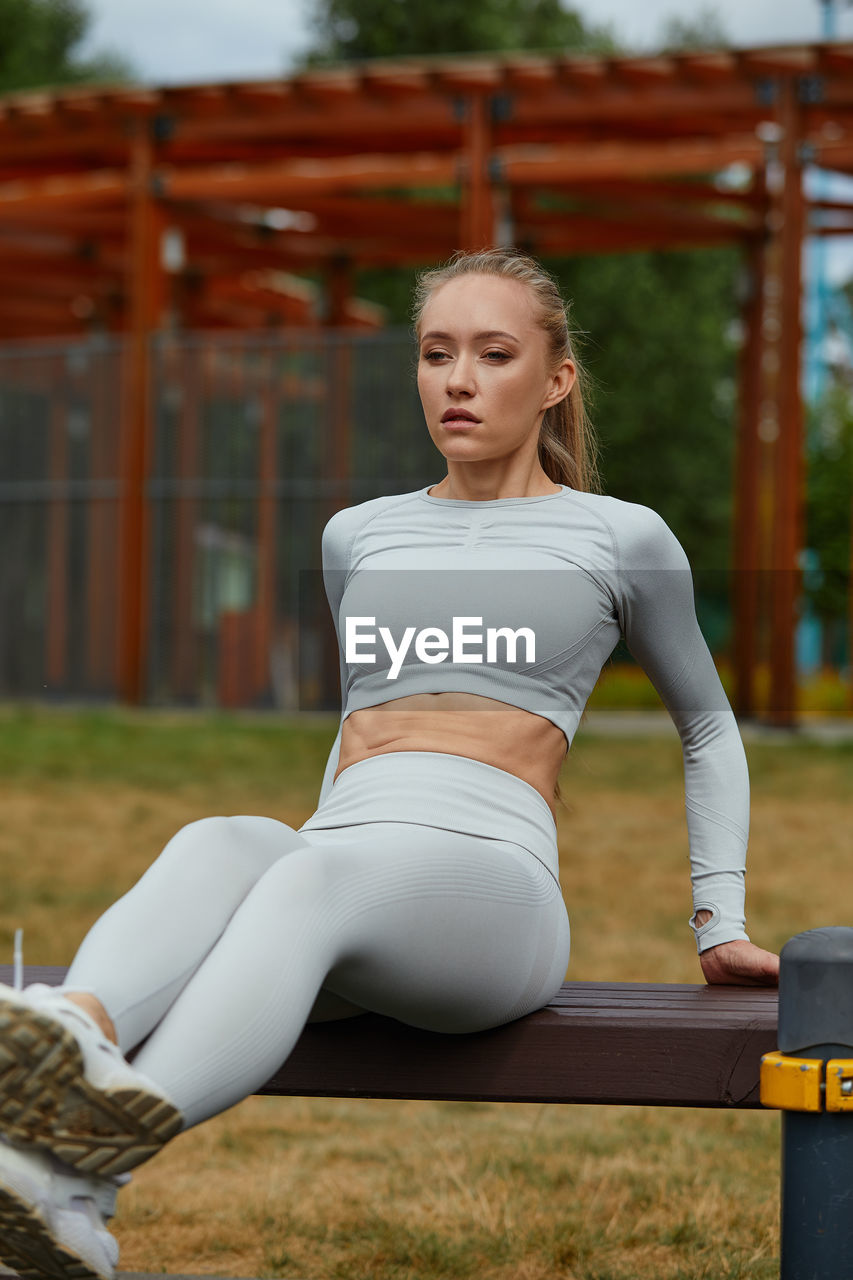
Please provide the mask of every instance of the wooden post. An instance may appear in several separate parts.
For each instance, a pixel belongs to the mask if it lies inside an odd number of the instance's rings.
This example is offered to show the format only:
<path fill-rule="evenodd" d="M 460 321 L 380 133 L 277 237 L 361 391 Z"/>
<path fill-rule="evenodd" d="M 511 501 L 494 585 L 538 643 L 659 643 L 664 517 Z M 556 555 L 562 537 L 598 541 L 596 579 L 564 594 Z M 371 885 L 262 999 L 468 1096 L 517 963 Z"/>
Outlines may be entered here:
<path fill-rule="evenodd" d="M 481 93 L 472 93 L 465 99 L 465 116 L 463 130 L 464 166 L 465 172 L 461 213 L 461 247 L 471 250 L 493 247 L 496 239 L 495 225 L 496 217 L 494 194 L 490 169 L 491 135 L 491 96 Z"/>
<path fill-rule="evenodd" d="M 331 458 L 328 476 L 330 496 L 324 506 L 325 519 L 351 503 L 351 346 L 344 333 L 325 333 L 327 364 L 330 380 L 327 458 Z M 344 304 L 350 292 L 351 267 L 347 260 L 335 259 L 330 263 L 327 280 L 328 304 L 325 315 L 325 326 L 331 329 L 343 327 L 346 319 Z M 323 646 L 320 664 L 321 680 L 321 698 L 336 703 L 338 697 L 339 677 L 339 657 L 333 629 L 329 626 L 322 630 Z M 318 576 L 313 582 L 312 602 L 325 620 L 328 616 Z M 303 619 L 300 640 L 305 636 L 308 623 L 308 619 Z"/>
<path fill-rule="evenodd" d="M 747 292 L 742 309 L 744 337 L 740 352 L 739 384 L 740 391 L 735 483 L 735 510 L 733 547 L 734 677 L 734 710 L 738 717 L 752 717 L 755 713 L 755 691 L 754 682 L 757 647 L 759 552 L 759 425 L 761 412 L 764 290 L 764 238 L 750 242 L 746 256 Z"/>
<path fill-rule="evenodd" d="M 118 684 L 121 700 L 134 704 L 143 700 L 147 649 L 149 584 L 148 563 L 148 513 L 145 492 L 148 465 L 150 400 L 149 341 L 159 321 L 163 292 L 163 276 L 160 252 L 162 217 L 153 193 L 154 150 L 148 121 L 135 119 L 131 133 L 128 247 L 128 318 L 121 428 L 120 568 L 119 579 Z"/>
<path fill-rule="evenodd" d="M 780 241 L 781 317 L 778 382 L 778 434 L 775 456 L 771 615 L 770 696 L 768 711 L 769 722 L 783 727 L 796 723 L 795 625 L 799 573 L 797 563 L 802 537 L 803 439 L 801 391 L 800 387 L 802 279 L 801 261 L 805 219 L 800 153 L 802 119 L 797 80 L 790 76 L 780 82 L 780 120 L 783 130 L 780 159 L 784 168 L 784 184 L 781 194 L 781 214 L 775 233 Z"/>
<path fill-rule="evenodd" d="M 325 335 L 329 362 L 330 387 L 329 391 L 331 475 L 335 492 L 333 510 L 349 503 L 351 432 L 350 414 L 351 386 L 351 352 L 349 343 L 344 336 L 331 332 Z M 327 302 L 323 324 L 327 330 L 342 330 L 346 324 L 346 304 L 351 294 L 352 266 L 349 259 L 341 257 L 330 260 L 327 271 Z"/>

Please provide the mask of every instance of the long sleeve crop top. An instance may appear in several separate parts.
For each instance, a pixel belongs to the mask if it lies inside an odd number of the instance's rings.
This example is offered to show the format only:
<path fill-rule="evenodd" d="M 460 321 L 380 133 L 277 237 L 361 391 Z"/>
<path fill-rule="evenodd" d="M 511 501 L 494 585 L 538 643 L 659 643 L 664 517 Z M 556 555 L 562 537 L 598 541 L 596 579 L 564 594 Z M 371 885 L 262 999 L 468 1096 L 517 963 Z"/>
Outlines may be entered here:
<path fill-rule="evenodd" d="M 323 579 L 339 643 L 342 705 L 340 726 L 324 774 L 319 803 L 328 795 L 338 763 L 342 725 L 351 712 L 414 693 L 463 690 L 523 708 L 552 720 L 571 743 L 587 699 L 621 635 L 657 690 L 680 735 L 684 767 L 686 816 L 694 912 L 708 908 L 712 918 L 695 932 L 699 952 L 732 939 L 748 939 L 744 925 L 744 876 L 749 817 L 749 782 L 745 755 L 737 724 L 696 618 L 691 569 L 681 545 L 661 517 L 649 507 L 562 486 L 553 494 L 479 501 L 433 498 L 426 489 L 375 498 L 337 512 L 326 524 L 322 539 Z"/>

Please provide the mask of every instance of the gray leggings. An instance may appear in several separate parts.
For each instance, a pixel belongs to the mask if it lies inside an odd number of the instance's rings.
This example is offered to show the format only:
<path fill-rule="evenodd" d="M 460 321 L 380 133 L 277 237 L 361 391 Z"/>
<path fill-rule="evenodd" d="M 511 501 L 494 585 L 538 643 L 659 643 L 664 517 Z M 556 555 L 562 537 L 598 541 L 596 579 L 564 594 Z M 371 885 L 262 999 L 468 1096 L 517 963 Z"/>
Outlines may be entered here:
<path fill-rule="evenodd" d="M 497 1026 L 539 1008 L 552 998 L 564 979 L 569 957 L 569 924 L 557 876 L 556 828 L 549 807 L 537 790 L 514 775 L 466 757 L 434 752 L 393 752 L 362 760 L 344 770 L 317 811 L 299 830 L 268 817 L 206 817 L 179 830 L 141 879 L 96 922 L 74 958 L 64 989 L 94 992 L 113 1019 L 124 1053 L 145 1040 L 133 1064 L 162 1086 L 182 1110 L 187 1128 L 253 1094 L 287 1058 L 306 1023 L 374 1011 L 417 1027 L 454 1034 Z"/>

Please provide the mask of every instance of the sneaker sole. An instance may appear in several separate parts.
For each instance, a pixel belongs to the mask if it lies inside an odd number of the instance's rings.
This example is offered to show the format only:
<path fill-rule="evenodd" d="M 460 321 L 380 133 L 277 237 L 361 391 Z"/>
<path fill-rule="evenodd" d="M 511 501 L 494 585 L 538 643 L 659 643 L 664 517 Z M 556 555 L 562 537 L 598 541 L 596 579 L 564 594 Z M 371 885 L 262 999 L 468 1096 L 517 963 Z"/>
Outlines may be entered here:
<path fill-rule="evenodd" d="M 108 1280 L 109 1273 L 94 1270 L 91 1266 L 54 1239 L 49 1227 L 36 1208 L 17 1196 L 14 1191 L 0 1184 L 0 1261 L 14 1269 L 23 1280 Z"/>
<path fill-rule="evenodd" d="M 156 1154 L 182 1127 L 182 1115 L 172 1104 L 140 1087 L 106 1090 L 95 1087 L 85 1078 L 83 1056 L 73 1034 L 53 1019 L 25 1006 L 2 1003 L 0 1007 L 0 1126 L 9 1143 L 53 1152 L 59 1159 L 83 1172 L 105 1176 L 125 1172 Z"/>

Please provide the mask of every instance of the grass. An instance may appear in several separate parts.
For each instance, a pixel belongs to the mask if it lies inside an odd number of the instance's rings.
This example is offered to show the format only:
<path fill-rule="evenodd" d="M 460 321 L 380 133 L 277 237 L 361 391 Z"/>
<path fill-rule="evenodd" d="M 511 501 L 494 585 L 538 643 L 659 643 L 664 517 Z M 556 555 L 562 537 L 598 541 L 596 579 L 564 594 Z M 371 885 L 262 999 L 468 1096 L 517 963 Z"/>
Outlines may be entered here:
<path fill-rule="evenodd" d="M 778 1117 L 769 1113 L 688 1109 L 252 1098 L 175 1140 L 158 1159 L 140 1167 L 121 1196 L 114 1226 L 122 1247 L 121 1269 L 315 1280 L 551 1280 L 715 1280 L 719 1277 L 767 1280 L 778 1275 Z M 178 826 L 208 813 L 258 812 L 298 826 L 313 810 L 337 717 L 296 720 L 178 714 L 0 709 L 0 793 L 5 821 L 0 829 L 0 955 L 10 959 L 13 929 L 23 925 L 26 960 L 66 964 L 86 929 L 113 899 L 130 886 Z M 686 919 L 690 912 L 680 751 L 678 741 L 599 738 L 582 728 L 560 779 L 567 806 L 558 812 L 563 886 L 574 931 L 570 977 L 607 980 L 702 981 Z M 803 928 L 842 923 L 848 899 L 851 747 L 760 742 L 747 744 L 752 784 L 752 828 L 748 880 L 748 924 L 754 940 L 775 950 Z"/>
<path fill-rule="evenodd" d="M 661 704 L 657 694 L 642 669 L 634 663 L 607 663 L 588 703 L 590 709 L 659 709 Z M 795 695 L 797 713 L 802 716 L 845 717 L 853 715 L 853 687 L 850 679 L 834 668 L 827 667 L 799 678 Z M 755 703 L 758 714 L 763 714 L 769 704 L 770 672 L 768 664 L 757 664 L 755 675 Z M 723 660 L 717 660 L 717 667 L 730 700 L 734 692 L 734 677 L 730 664 Z"/>

